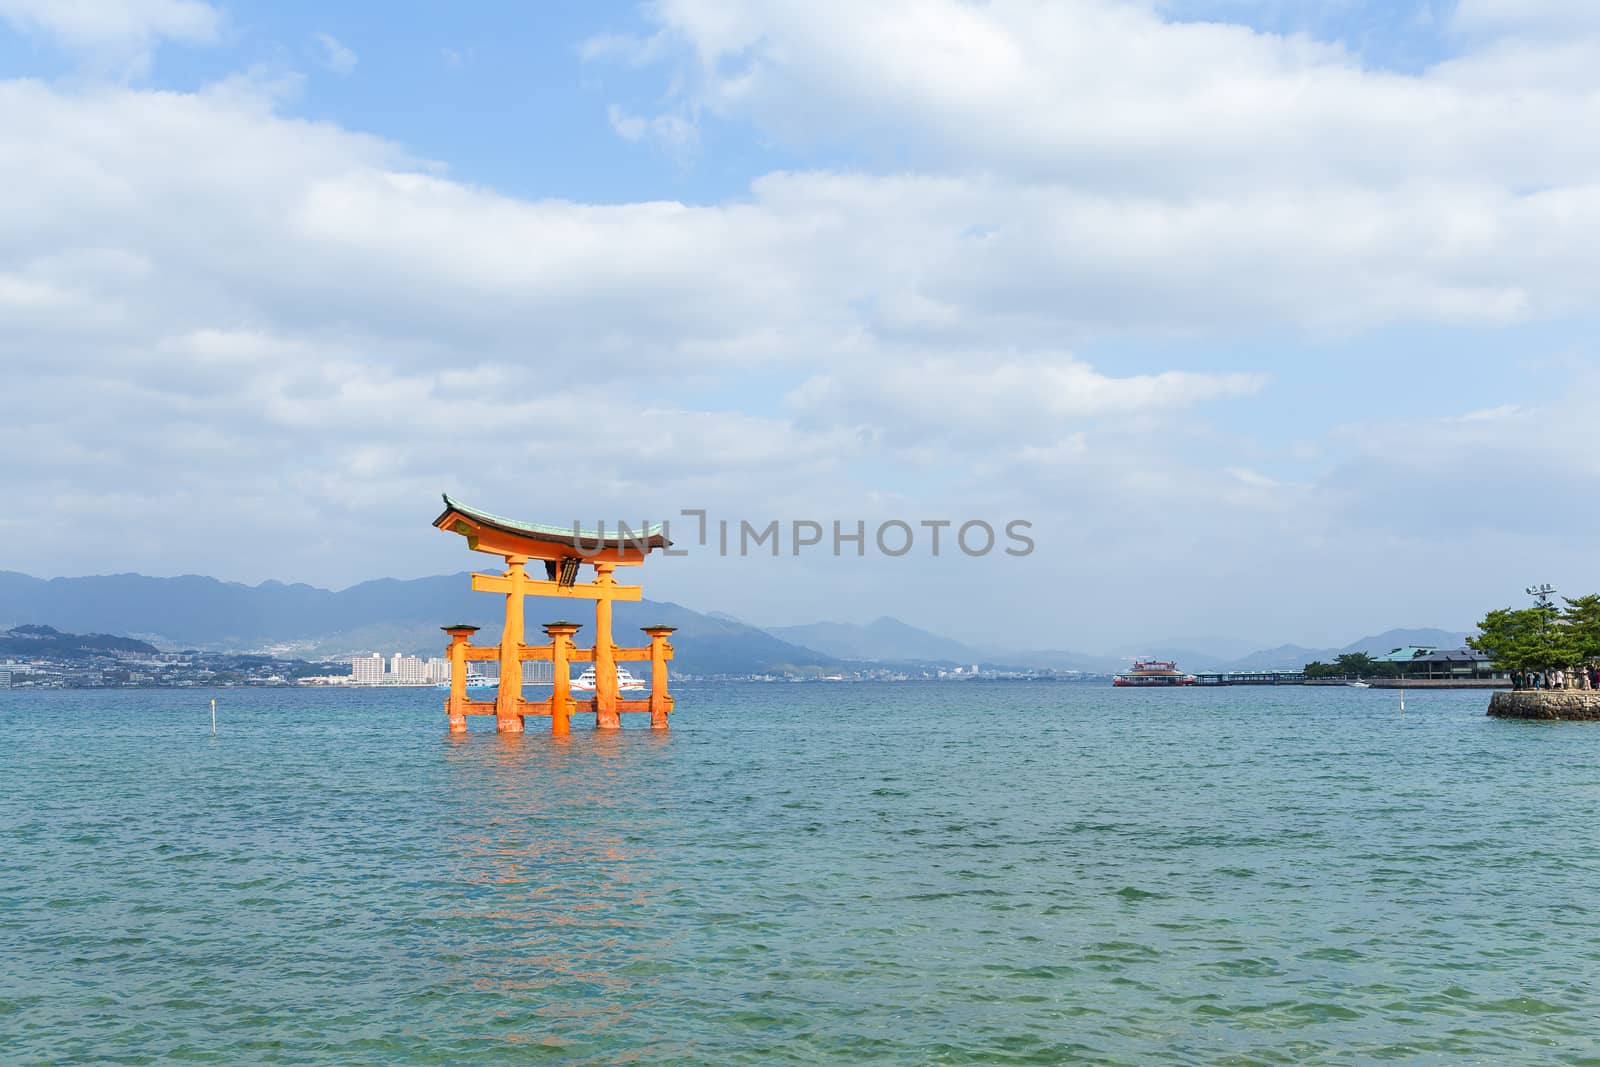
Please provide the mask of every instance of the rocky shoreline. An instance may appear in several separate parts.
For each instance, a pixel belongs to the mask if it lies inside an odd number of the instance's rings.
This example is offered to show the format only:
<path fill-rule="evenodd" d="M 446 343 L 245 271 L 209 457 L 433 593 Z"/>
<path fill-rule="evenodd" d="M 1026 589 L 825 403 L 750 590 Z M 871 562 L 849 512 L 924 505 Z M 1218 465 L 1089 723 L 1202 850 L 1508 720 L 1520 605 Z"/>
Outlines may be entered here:
<path fill-rule="evenodd" d="M 1487 714 L 1495 717 L 1552 721 L 1600 721 L 1600 690 L 1521 690 L 1495 692 L 1491 698 Z"/>

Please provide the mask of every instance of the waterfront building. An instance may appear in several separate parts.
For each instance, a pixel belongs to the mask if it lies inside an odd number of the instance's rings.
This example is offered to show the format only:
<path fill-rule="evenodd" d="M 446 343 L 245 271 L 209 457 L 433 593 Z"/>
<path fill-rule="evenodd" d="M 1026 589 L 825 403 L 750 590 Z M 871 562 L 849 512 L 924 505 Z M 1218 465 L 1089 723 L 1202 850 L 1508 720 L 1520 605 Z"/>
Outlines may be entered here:
<path fill-rule="evenodd" d="M 1196 684 L 1202 686 L 1266 685 L 1281 685 L 1302 684 L 1305 680 L 1303 670 L 1291 668 L 1277 668 L 1223 672 L 1197 672 L 1195 676 Z"/>
<path fill-rule="evenodd" d="M 352 659 L 352 680 L 354 684 L 379 685 L 385 680 L 385 666 L 383 657 L 378 653 L 374 653 L 368 656 L 359 656 Z"/>
<path fill-rule="evenodd" d="M 426 661 L 425 672 L 425 680 L 430 683 L 448 683 L 450 679 L 449 662 L 445 657 L 433 657 Z"/>
<path fill-rule="evenodd" d="M 394 683 L 411 685 L 424 684 L 427 680 L 425 663 L 419 657 L 396 652 L 392 658 L 389 681 Z"/>
<path fill-rule="evenodd" d="M 1488 654 L 1469 648 L 1443 650 L 1425 646 L 1403 646 L 1375 659 L 1382 662 L 1398 664 L 1402 677 L 1421 680 L 1448 681 L 1502 679 L 1507 677 L 1505 672 L 1495 670 Z"/>

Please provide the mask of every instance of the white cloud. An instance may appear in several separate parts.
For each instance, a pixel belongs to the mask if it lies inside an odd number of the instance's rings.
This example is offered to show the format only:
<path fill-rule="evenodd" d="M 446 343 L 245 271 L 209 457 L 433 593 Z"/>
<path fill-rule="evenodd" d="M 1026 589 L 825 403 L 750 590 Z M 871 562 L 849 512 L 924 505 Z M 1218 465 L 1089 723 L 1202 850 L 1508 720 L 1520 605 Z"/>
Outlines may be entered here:
<path fill-rule="evenodd" d="M 162 39 L 191 44 L 211 44 L 219 38 L 223 18 L 214 6 L 197 0 L 0 0 L 0 18 L 19 29 L 49 37 L 108 73 L 139 75 L 147 71 L 152 50 Z"/>
<path fill-rule="evenodd" d="M 963 359 L 988 360 L 992 348 L 973 344 L 989 295 L 962 296 L 962 272 L 1000 269 L 968 262 L 971 213 L 992 217 L 1006 194 L 939 182 L 890 186 L 827 175 L 771 177 L 746 201 L 699 208 L 670 202 L 602 206 L 510 198 L 424 170 L 392 143 L 276 114 L 276 99 L 245 80 L 194 95 L 106 88 L 78 93 L 27 82 L 0 83 L 0 179 L 13 194 L 0 203 L 1 297 L 13 313 L 0 320 L 0 353 L 10 372 L 0 455 L 23 456 L 38 433 L 69 443 L 34 457 L 15 478 L 66 516 L 99 493 L 141 486 L 173 506 L 209 498 L 215 522 L 258 523 L 275 549 L 272 571 L 318 578 L 343 565 L 322 546 L 271 533 L 309 508 L 344 514 L 351 493 L 373 510 L 349 523 L 403 523 L 396 510 L 449 484 L 490 499 L 582 441 L 585 475 L 543 489 L 554 511 L 728 502 L 840 506 L 877 487 L 864 470 L 940 403 L 938 391 L 987 389 L 1047 420 L 1164 409 L 1248 390 L 1252 383 L 1198 372 L 1111 377 L 1030 344 L 1034 321 L 1062 324 L 1049 308 L 1001 308 L 992 329 L 1018 336 L 1014 369 L 1003 383 L 963 370 Z M 705 405 L 704 389 L 765 367 L 792 384 L 821 372 L 855 391 L 852 419 L 781 410 L 776 388 L 767 415 Z M 913 310 L 920 300 L 978 320 L 941 335 Z M 63 535 L 36 569 L 65 569 L 88 546 Z M 1008 441 L 1016 427 L 973 423 L 963 440 Z M 256 514 L 275 495 L 297 501 L 275 518 Z M 461 447 L 502 442 L 464 465 Z M 940 209 L 955 209 L 948 226 L 922 225 Z M 405 569 L 400 556 L 363 565 Z M 878 378 L 857 374 L 861 360 L 879 368 Z M 933 462 L 949 447 L 928 436 Z M 1029 360 L 1043 377 L 1029 390 Z"/>
<path fill-rule="evenodd" d="M 953 436 L 1014 443 L 1058 439 L 1085 420 L 1128 417 L 1197 407 L 1220 399 L 1252 395 L 1267 385 L 1260 375 L 1168 372 L 1120 377 L 1104 374 L 1068 354 L 1045 353 L 1024 357 L 968 351 L 960 355 L 929 358 L 886 352 L 881 360 L 856 362 L 808 381 L 789 398 L 804 424 L 855 424 L 871 426 L 877 433 L 924 444 Z"/>
<path fill-rule="evenodd" d="M 845 144 L 940 170 L 991 171 L 1094 191 L 1137 190 L 1181 199 L 1200 191 L 1237 197 L 1254 190 L 1305 185 L 1391 189 L 1419 182 L 1523 184 L 1590 181 L 1600 169 L 1600 145 L 1569 135 L 1600 120 L 1600 97 L 1537 78 L 1518 86 L 1480 83 L 1463 64 L 1411 76 L 1369 69 L 1339 46 L 1227 24 L 1166 22 L 1145 6 L 1108 0 L 1021 0 L 971 4 L 948 0 L 886 2 L 863 7 L 840 0 L 741 5 L 719 0 L 671 0 L 655 7 L 663 29 L 653 47 L 664 56 L 677 41 L 683 118 L 700 109 L 731 119 L 747 119 L 792 145 Z"/>
<path fill-rule="evenodd" d="M 635 142 L 648 139 L 674 156 L 683 158 L 699 144 L 698 127 L 688 119 L 680 115 L 669 113 L 646 118 L 628 113 L 616 105 L 609 105 L 608 120 L 613 130 L 625 140 Z"/>
<path fill-rule="evenodd" d="M 1362 423 L 1338 428 L 1330 437 L 1346 455 L 1322 481 L 1328 490 L 1339 495 L 1350 520 L 1363 526 L 1424 536 L 1444 525 L 1460 540 L 1483 530 L 1503 535 L 1539 535 L 1563 542 L 1581 552 L 1600 532 L 1600 424 L 1591 399 L 1600 387 L 1600 371 L 1591 366 L 1556 377 L 1550 398 L 1543 403 L 1498 406 L 1462 414 Z"/>
<path fill-rule="evenodd" d="M 1600 32 L 1600 7 L 1582 0 L 1458 0 L 1450 20 L 1452 27 L 1460 32 L 1487 33 L 1503 31 L 1564 34 Z"/>
<path fill-rule="evenodd" d="M 1116 576 L 1147 566 L 1202 605 L 1216 584 L 1307 570 L 1304 593 L 1353 612 L 1371 546 L 1460 547 L 1430 514 L 1457 517 L 1502 547 L 1529 543 L 1528 523 L 1496 522 L 1463 455 L 1548 464 L 1593 442 L 1580 408 L 1399 428 L 1382 423 L 1323 438 L 1317 412 L 1279 452 L 1252 439 L 1242 409 L 1268 393 L 1263 377 L 1178 343 L 1274 332 L 1289 337 L 1441 323 L 1479 327 L 1586 312 L 1600 299 L 1600 183 L 1586 129 L 1596 103 L 1581 63 L 1517 79 L 1505 39 L 1416 77 L 1370 72 L 1338 48 L 1226 26 L 1167 26 L 1141 6 L 1012 3 L 874 8 L 847 20 L 811 6 L 664 4 L 665 35 L 643 46 L 595 46 L 630 63 L 687 55 L 695 89 L 661 115 L 616 107 L 609 120 L 622 137 L 693 148 L 696 109 L 756 123 L 793 144 L 844 141 L 894 165 L 769 173 L 723 202 L 590 203 L 516 197 L 460 180 L 389 141 L 285 116 L 283 90 L 245 76 L 195 94 L 0 82 L 0 361 L 0 447 L 14 490 L 40 502 L 52 539 L 29 539 L 2 565 L 75 572 L 106 549 L 91 518 L 117 516 L 116 568 L 172 569 L 167 517 L 199 515 L 184 566 L 236 576 L 320 578 L 456 566 L 459 546 L 437 542 L 420 511 L 441 487 L 547 519 L 720 505 L 746 513 L 859 515 L 866 508 L 1033 516 L 1044 547 L 1034 565 L 987 586 L 929 584 L 925 608 L 954 615 L 1073 582 L 1084 597 L 1117 597 Z M 750 582 L 695 587 L 697 606 L 745 610 Z M 1114 354 L 1122 338 L 1167 341 L 1170 365 L 1138 365 Z M 1581 45 L 1521 36 L 1528 57 Z M 915 585 L 892 573 L 864 580 L 898 597 Z M 1563 477 L 1583 484 L 1595 471 L 1568 462 Z"/>
<path fill-rule="evenodd" d="M 347 75 L 355 69 L 359 60 L 356 53 L 333 36 L 322 31 L 312 34 L 312 39 L 318 49 L 320 62 L 327 69 L 336 74 Z"/>
<path fill-rule="evenodd" d="M 669 0 L 652 8 L 661 30 L 646 42 L 591 41 L 591 55 L 668 63 L 674 104 L 654 117 L 613 107 L 612 127 L 632 141 L 664 129 L 681 145 L 703 114 L 750 122 L 793 147 L 843 144 L 868 161 L 858 172 L 773 174 L 755 185 L 763 209 L 808 211 L 823 224 L 849 215 L 849 233 L 828 229 L 827 239 L 875 264 L 873 328 L 898 335 L 984 334 L 1003 321 L 1011 337 L 1031 328 L 1035 344 L 1125 328 L 1215 331 L 1239 323 L 1339 332 L 1398 322 L 1503 323 L 1577 313 L 1593 305 L 1597 241 L 1572 239 L 1600 225 L 1600 141 L 1572 133 L 1600 124 L 1600 45 L 1595 37 L 1478 39 L 1460 56 L 1414 76 L 1370 69 L 1343 47 L 1216 22 L 1165 22 L 1151 5 L 1098 0 L 851 4 L 783 2 L 754 6 L 715 0 Z M 1489 24 L 1491 11 L 1468 3 L 1455 16 L 1464 25 Z M 894 173 L 871 175 L 876 158 L 895 160 Z"/>

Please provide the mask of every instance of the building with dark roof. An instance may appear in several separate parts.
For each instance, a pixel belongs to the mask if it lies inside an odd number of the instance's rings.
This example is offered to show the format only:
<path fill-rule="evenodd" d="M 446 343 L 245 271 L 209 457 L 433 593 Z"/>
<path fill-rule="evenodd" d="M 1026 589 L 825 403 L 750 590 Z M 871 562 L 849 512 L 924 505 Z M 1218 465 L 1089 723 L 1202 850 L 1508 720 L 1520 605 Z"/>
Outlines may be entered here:
<path fill-rule="evenodd" d="M 1421 646 L 1405 646 L 1374 658 L 1380 662 L 1397 664 L 1403 677 L 1433 680 L 1502 679 L 1508 677 L 1504 671 L 1495 671 L 1487 654 L 1470 648 L 1444 650 Z"/>

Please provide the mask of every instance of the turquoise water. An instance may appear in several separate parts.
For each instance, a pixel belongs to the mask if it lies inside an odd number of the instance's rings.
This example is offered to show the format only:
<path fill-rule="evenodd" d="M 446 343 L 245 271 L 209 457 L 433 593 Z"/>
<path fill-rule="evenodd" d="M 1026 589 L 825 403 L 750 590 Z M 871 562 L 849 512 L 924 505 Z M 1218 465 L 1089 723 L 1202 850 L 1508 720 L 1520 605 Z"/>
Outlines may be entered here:
<path fill-rule="evenodd" d="M 217 739 L 203 692 L 0 693 L 0 1062 L 34 1063 L 550 1063 L 554 1064 L 1339 1063 L 1600 1064 L 1600 727 L 1489 721 L 1484 693 L 1411 693 L 1403 716 L 1392 692 L 1292 688 L 1148 693 L 1050 684 L 681 686 L 673 731 L 655 736 L 633 717 L 619 735 L 446 736 L 436 691 L 222 691 Z"/>

